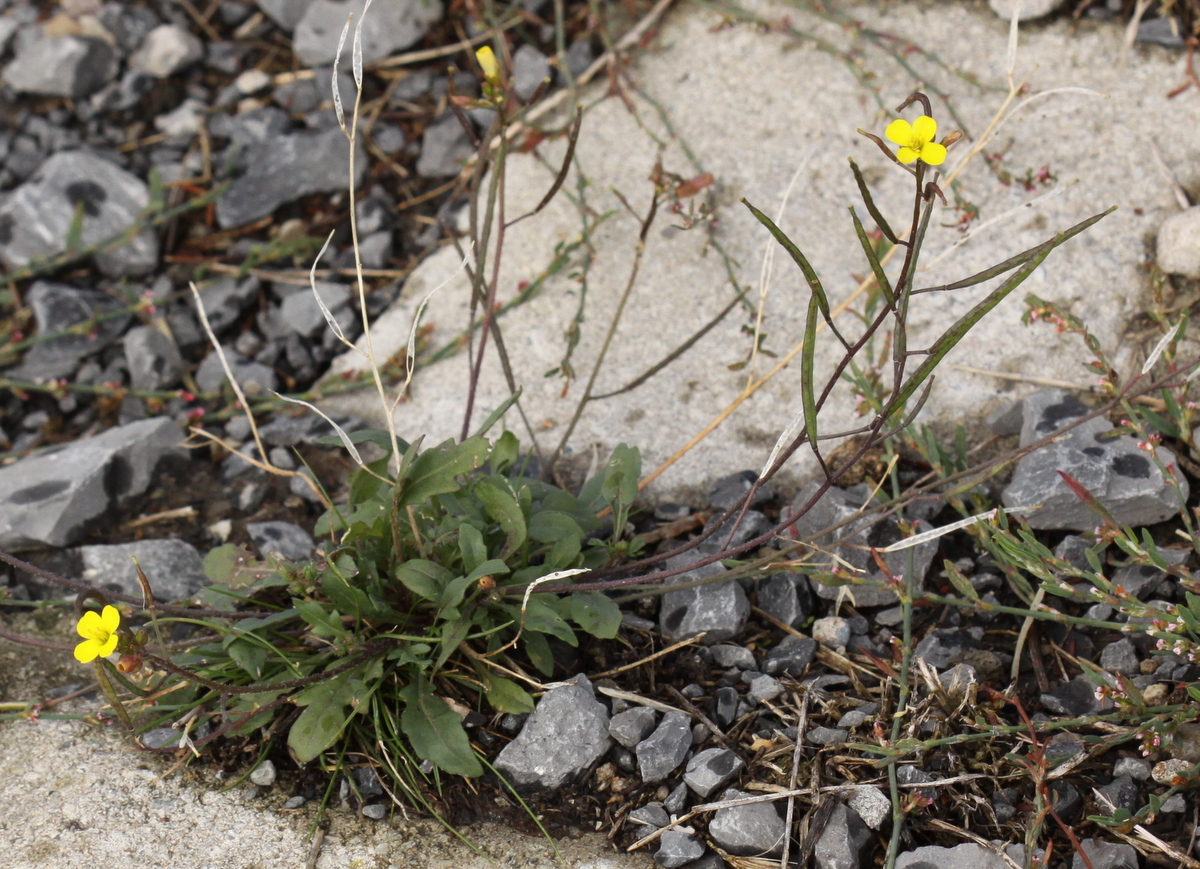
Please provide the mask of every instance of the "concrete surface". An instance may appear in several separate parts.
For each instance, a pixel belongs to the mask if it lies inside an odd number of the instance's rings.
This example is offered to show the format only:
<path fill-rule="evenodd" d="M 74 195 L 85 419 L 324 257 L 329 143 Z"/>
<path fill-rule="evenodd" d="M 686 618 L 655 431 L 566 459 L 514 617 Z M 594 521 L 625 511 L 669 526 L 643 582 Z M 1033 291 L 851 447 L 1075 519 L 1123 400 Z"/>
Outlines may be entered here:
<path fill-rule="evenodd" d="M 1015 216 L 984 230 L 919 278 L 921 285 L 956 279 L 1000 261 L 1115 203 L 1121 210 L 1055 254 L 947 362 L 1090 386 L 1079 340 L 1019 323 L 1026 291 L 1065 303 L 1094 329 L 1125 370 L 1135 370 L 1155 337 L 1124 340 L 1129 318 L 1147 307 L 1147 247 L 1162 220 L 1179 209 L 1149 149 L 1152 140 L 1185 188 L 1200 184 L 1200 102 L 1192 90 L 1171 101 L 1165 94 L 1183 79 L 1182 53 L 1137 45 L 1123 66 L 1120 23 L 1063 20 L 1022 25 L 1017 69 L 1035 91 L 1065 86 L 1094 89 L 1107 97 L 1070 92 L 1038 99 L 1003 129 L 988 150 L 1004 152 L 1002 167 L 1018 177 L 1047 165 L 1059 180 L 1030 194 L 1018 184 L 1003 186 L 978 158 L 962 174 L 962 194 L 982 211 L 978 224 L 1017 209 Z M 670 13 L 659 37 L 628 71 L 633 80 L 662 107 L 675 131 L 717 180 L 718 240 L 735 259 L 738 281 L 756 287 L 768 235 L 737 200 L 744 196 L 773 217 L 794 172 L 801 172 L 781 223 L 810 257 L 833 301 L 844 299 L 867 271 L 845 208 L 859 199 L 845 159 L 853 155 L 873 182 L 894 225 L 903 224 L 910 179 L 854 131 L 857 126 L 882 134 L 888 119 L 839 58 L 747 24 L 725 24 L 717 13 L 685 5 Z M 594 233 L 586 315 L 574 361 L 579 377 L 563 397 L 563 380 L 542 376 L 564 356 L 564 333 L 578 305 L 579 283 L 567 274 L 549 279 L 540 295 L 502 320 L 526 410 L 544 449 L 553 449 L 570 418 L 633 260 L 637 222 L 619 204 L 614 187 L 642 212 L 650 200 L 648 177 L 661 150 L 647 130 L 663 142 L 663 168 L 689 178 L 696 173 L 650 103 L 626 85 L 637 119 L 619 98 L 603 98 L 608 79 L 583 93 L 588 110 L 576 155 L 592 210 L 618 212 Z M 624 441 L 640 446 L 647 471 L 681 447 L 742 391 L 748 373 L 728 370 L 749 353 L 751 313 L 736 310 L 680 360 L 634 392 L 589 405 L 571 441 L 577 451 Z M 725 305 L 733 294 L 721 260 L 700 230 L 670 230 L 678 220 L 664 213 L 649 236 L 645 259 L 597 391 L 619 388 L 677 346 Z M 909 39 L 988 85 L 1003 86 L 1007 26 L 982 3 L 886 3 L 841 7 L 871 26 Z M 795 363 L 739 408 L 717 431 L 658 480 L 651 493 L 684 495 L 732 469 L 761 468 L 779 433 L 800 408 L 799 365 Z M 417 374 L 409 402 L 395 413 L 401 436 L 427 435 L 427 444 L 459 434 L 466 393 L 466 358 L 462 353 Z M 544 271 L 556 245 L 578 237 L 579 211 L 562 195 L 540 214 L 510 229 L 498 283 L 501 302 Z M 790 5 L 749 2 L 748 8 L 858 52 L 864 71 L 875 76 L 885 106 L 897 106 L 915 86 L 894 60 L 851 32 Z M 971 421 L 999 402 L 1037 387 L 945 367 L 927 406 L 926 419 Z M 780 251 L 765 306 L 765 348 L 784 356 L 801 338 L 807 296 L 793 263 Z M 397 307 L 382 317 L 377 338 L 385 357 L 405 344 L 413 311 L 421 298 L 455 269 L 459 256 L 447 248 L 429 259 L 409 281 Z M 981 90 L 911 54 L 907 60 L 950 95 L 970 134 L 979 136 L 1002 102 L 1003 93 Z M 988 286 L 915 300 L 909 347 L 923 347 L 992 288 Z M 513 155 L 509 161 L 508 216 L 521 214 L 547 191 L 554 173 L 530 155 Z M 467 284 L 461 276 L 434 297 L 425 316 L 439 348 L 466 323 Z M 494 354 L 490 352 L 476 422 L 509 394 Z M 371 390 L 327 401 L 327 407 L 383 419 Z M 850 391 L 841 388 L 821 419 L 827 432 L 852 421 Z M 927 263 L 962 237 L 955 228 L 934 225 L 925 245 Z M 539 144 L 540 154 L 556 167 L 566 145 L 560 139 Z M 828 370 L 835 358 L 833 340 L 819 335 L 818 365 Z M 795 478 L 810 472 L 809 460 L 800 456 L 786 471 Z M 941 132 L 954 127 L 943 105 L 934 100 Z M 341 372 L 362 363 L 349 353 L 334 368 Z M 936 213 L 932 224 L 954 224 L 958 214 Z M 505 423 L 528 439 L 515 411 Z M 946 165 L 953 166 L 968 150 L 961 142 Z M 1025 211 L 1022 206 L 1052 190 L 1056 194 Z M 760 375 L 775 361 L 759 357 Z M 574 171 L 563 190 L 576 191 Z"/>
<path fill-rule="evenodd" d="M 274 788 L 251 800 L 248 783 L 223 794 L 211 768 L 187 768 L 168 775 L 173 760 L 139 753 L 112 728 L 99 729 L 75 721 L 0 724 L 0 754 L 8 771 L 0 781 L 0 867 L 10 869 L 75 869 L 86 866 L 137 866 L 146 869 L 300 869 L 308 858 L 315 806 L 284 812 L 278 810 L 288 795 Z M 364 820 L 340 810 L 330 814 L 332 825 L 322 844 L 315 869 L 493 869 L 498 866 L 526 869 L 648 869 L 651 859 L 618 854 L 600 834 L 557 843 L 564 859 L 559 864 L 547 842 L 491 825 L 480 825 L 463 831 L 488 857 L 475 853 L 431 820 Z"/>

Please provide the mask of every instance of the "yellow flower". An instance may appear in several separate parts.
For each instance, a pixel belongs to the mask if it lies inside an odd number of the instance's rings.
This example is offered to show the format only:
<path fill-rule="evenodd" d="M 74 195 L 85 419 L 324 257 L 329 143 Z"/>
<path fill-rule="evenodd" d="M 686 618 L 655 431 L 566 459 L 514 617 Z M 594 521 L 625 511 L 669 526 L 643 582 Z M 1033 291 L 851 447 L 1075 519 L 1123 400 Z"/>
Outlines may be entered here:
<path fill-rule="evenodd" d="M 498 83 L 500 79 L 500 72 L 498 63 L 491 47 L 485 45 L 476 51 L 476 58 L 484 74 L 486 81 L 493 83 Z"/>
<path fill-rule="evenodd" d="M 118 640 L 116 632 L 120 623 L 120 615 L 117 609 L 110 605 L 104 607 L 100 615 L 93 611 L 86 611 L 78 622 L 77 633 L 86 639 L 75 647 L 74 655 L 80 663 L 90 663 L 98 657 L 106 657 L 115 650 Z"/>
<path fill-rule="evenodd" d="M 937 123 L 932 117 L 922 115 L 911 126 L 906 120 L 898 119 L 892 122 L 887 128 L 885 134 L 890 141 L 900 146 L 897 153 L 898 160 L 906 164 L 911 163 L 919 159 L 927 164 L 937 166 L 944 162 L 947 152 L 944 146 L 934 141 L 937 131 Z"/>

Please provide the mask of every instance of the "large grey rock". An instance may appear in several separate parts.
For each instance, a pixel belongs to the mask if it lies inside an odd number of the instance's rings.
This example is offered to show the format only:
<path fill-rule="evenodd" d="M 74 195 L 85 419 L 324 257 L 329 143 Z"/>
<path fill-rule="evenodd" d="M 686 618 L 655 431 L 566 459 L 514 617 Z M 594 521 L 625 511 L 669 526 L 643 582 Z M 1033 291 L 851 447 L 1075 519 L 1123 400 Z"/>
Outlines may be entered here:
<path fill-rule="evenodd" d="M 1181 212 L 1173 215 L 1164 220 L 1159 229 L 1157 239 L 1157 263 L 1164 272 L 1183 275 L 1193 278 L 1200 278 L 1200 206 L 1193 206 Z"/>
<path fill-rule="evenodd" d="M 129 315 L 119 313 L 123 307 L 117 300 L 102 292 L 82 289 L 45 281 L 36 281 L 26 293 L 26 303 L 33 311 L 37 337 L 54 335 L 89 320 L 95 324 L 82 334 L 61 335 L 33 344 L 26 352 L 20 365 L 7 373 L 14 378 L 42 382 L 68 377 L 76 371 L 85 357 L 102 349 L 118 338 L 129 322 Z"/>
<path fill-rule="evenodd" d="M 900 854 L 896 861 L 896 869 L 1007 869 L 1008 865 L 1001 856 L 978 844 L 967 842 L 953 847 L 925 846 Z"/>
<path fill-rule="evenodd" d="M 694 861 L 703 856 L 705 848 L 703 844 L 695 839 L 694 834 L 676 829 L 666 831 L 660 837 L 658 850 L 654 856 L 655 861 L 665 869 L 676 869 Z"/>
<path fill-rule="evenodd" d="M 217 335 L 236 322 L 242 311 L 252 303 L 259 292 L 260 282 L 258 276 L 248 275 L 241 278 L 229 276 L 208 281 L 198 286 L 201 302 L 210 325 Z"/>
<path fill-rule="evenodd" d="M 1057 388 L 1050 388 L 1036 391 L 1026 396 L 1017 403 L 1021 413 L 1020 437 L 1019 446 L 1027 446 L 1052 434 L 1092 412 L 1091 408 L 1081 402 L 1073 393 Z M 1082 424 L 1075 431 L 1093 435 L 1109 431 L 1112 426 L 1101 416 Z"/>
<path fill-rule="evenodd" d="M 173 421 L 160 417 L 112 428 L 92 438 L 75 441 L 0 468 L 0 548 L 15 549 L 33 545 L 66 546 L 80 537 L 86 524 L 147 491 L 160 460 L 170 456 L 183 457 L 181 431 Z"/>
<path fill-rule="evenodd" d="M 259 553 L 265 558 L 277 556 L 289 561 L 300 562 L 310 558 L 314 550 L 314 543 L 310 535 L 303 529 L 293 523 L 284 521 L 247 522 L 246 529 Z"/>
<path fill-rule="evenodd" d="M 373 4 L 362 29 L 362 56 L 364 64 L 370 64 L 416 43 L 443 14 L 441 0 L 391 0 L 387 3 Z M 336 55 L 338 38 L 350 14 L 354 14 L 354 23 L 342 54 L 342 60 L 349 66 L 351 40 L 354 27 L 362 16 L 365 0 L 312 0 L 297 23 L 293 36 L 293 49 L 304 65 L 319 66 L 331 64 Z"/>
<path fill-rule="evenodd" d="M 749 601 L 739 582 L 735 580 L 719 580 L 688 588 L 669 591 L 662 595 L 659 614 L 660 629 L 665 636 L 673 640 L 694 636 L 704 631 L 703 644 L 710 645 L 733 638 L 744 629 L 750 610 Z M 664 584 L 679 584 L 718 575 L 726 570 L 717 562 L 664 580 Z M 694 556 L 686 554 L 667 560 L 669 568 L 693 560 Z"/>
<path fill-rule="evenodd" d="M 1120 843 L 1112 843 L 1097 839 L 1083 839 L 1079 846 L 1089 859 L 1086 863 L 1081 853 L 1075 852 L 1072 861 L 1072 869 L 1090 869 L 1102 869 L 1138 869 L 1138 859 L 1136 850 L 1130 844 Z"/>
<path fill-rule="evenodd" d="M 426 127 L 423 133 L 421 149 L 416 166 L 417 174 L 424 178 L 435 178 L 452 177 L 459 173 L 464 162 L 476 152 L 468 134 L 455 114 L 447 110 Z"/>
<path fill-rule="evenodd" d="M 834 808 L 816 843 L 813 853 L 816 869 L 859 869 L 864 855 L 872 840 L 870 829 L 856 811 L 839 802 Z"/>
<path fill-rule="evenodd" d="M 311 4 L 313 0 L 256 0 L 257 6 L 287 33 L 291 34 L 298 24 Z"/>
<path fill-rule="evenodd" d="M 796 678 L 800 678 L 814 658 L 817 648 L 816 642 L 810 638 L 789 636 L 785 638 L 768 653 L 763 665 L 764 672 L 771 675 L 785 674 Z"/>
<path fill-rule="evenodd" d="M 878 787 L 859 787 L 854 790 L 847 799 L 847 804 L 854 812 L 870 829 L 879 830 L 892 818 L 892 808 L 890 800 Z"/>
<path fill-rule="evenodd" d="M 234 227 L 268 216 L 281 205 L 307 195 L 345 190 L 349 183 L 349 144 L 339 128 L 334 127 L 320 132 L 303 132 L 265 138 L 246 143 L 241 159 L 245 168 L 216 203 L 216 215 L 221 227 Z M 355 185 L 361 184 L 367 168 L 365 152 L 360 141 L 357 147 Z"/>
<path fill-rule="evenodd" d="M 745 767 L 744 762 L 731 749 L 711 748 L 698 753 L 688 761 L 684 775 L 684 783 L 702 799 L 706 799 L 717 790 L 725 785 Z"/>
<path fill-rule="evenodd" d="M 1091 530 L 1101 522 L 1100 517 L 1074 493 L 1061 476 L 1060 471 L 1069 475 L 1100 501 L 1119 524 L 1136 526 L 1158 523 L 1178 513 L 1182 502 L 1189 494 L 1188 481 L 1176 470 L 1172 473 L 1178 487 L 1168 484 L 1160 467 L 1175 467 L 1175 457 L 1167 447 L 1156 447 L 1157 464 L 1138 444 L 1132 436 L 1107 437 L 1103 432 L 1091 433 L 1089 423 L 1067 434 L 1063 439 L 1025 456 L 1019 460 L 1011 483 L 1002 492 L 1002 501 L 1009 509 L 1041 504 L 1041 508 L 1024 514 L 1031 527 L 1039 529 Z"/>
<path fill-rule="evenodd" d="M 794 627 L 799 627 L 813 615 L 813 601 L 808 579 L 805 575 L 781 572 L 772 574 L 758 583 L 757 590 L 758 607 L 785 624 Z"/>
<path fill-rule="evenodd" d="M 1053 713 L 1074 717 L 1081 717 L 1111 710 L 1113 706 L 1112 701 L 1107 698 L 1097 699 L 1095 686 L 1084 676 L 1079 676 L 1074 679 L 1063 683 L 1052 691 L 1041 695 L 1042 704 Z"/>
<path fill-rule="evenodd" d="M 118 73 L 118 55 L 109 44 L 100 39 L 76 36 L 40 37 L 19 49 L 15 58 L 4 68 L 3 75 L 4 81 L 17 92 L 35 95 L 81 99 L 97 91 Z"/>
<path fill-rule="evenodd" d="M 581 775 L 609 749 L 611 742 L 608 731 L 609 717 L 605 708 L 595 697 L 591 684 L 584 675 L 578 675 L 568 685 L 552 689 L 541 698 L 518 736 L 501 751 L 495 762 L 497 768 L 517 789 L 553 791 Z"/>
<path fill-rule="evenodd" d="M 836 531 L 815 537 L 824 529 L 859 515 L 871 494 L 871 487 L 864 483 L 844 489 L 831 486 L 792 527 L 797 539 L 810 540 L 823 548 L 834 548 L 837 557 L 861 572 L 855 575 L 882 582 L 887 579 L 870 554 L 869 547 L 881 549 L 903 538 L 895 519 L 877 520 L 873 517 L 859 517 Z M 920 588 L 938 547 L 938 540 L 932 540 L 909 548 L 880 554 L 891 573 L 899 579 L 911 569 L 915 576 L 916 587 Z M 896 602 L 897 596 L 890 589 L 854 585 L 848 590 L 856 606 L 885 606 Z M 818 481 L 811 481 L 801 488 L 792 503 L 793 511 L 807 504 L 820 488 Z M 842 593 L 839 587 L 825 584 L 814 575 L 813 588 L 820 598 L 834 600 Z M 837 565 L 830 563 L 814 570 L 831 573 Z M 928 523 L 918 522 L 914 528 L 918 533 L 929 529 Z M 818 560 L 829 560 L 819 555 Z"/>
<path fill-rule="evenodd" d="M 293 333 L 306 337 L 314 336 L 328 325 L 311 289 L 306 288 L 302 291 L 292 293 L 283 299 L 280 305 L 267 311 L 260 319 L 260 328 L 268 339 L 284 338 Z M 316 290 L 329 310 L 335 317 L 346 311 L 351 297 L 351 291 L 346 285 L 326 282 L 316 282 Z"/>
<path fill-rule="evenodd" d="M 77 551 L 81 560 L 83 580 L 99 587 L 116 591 L 133 596 L 140 596 L 142 592 L 132 560 L 136 558 L 146 576 L 156 601 L 163 602 L 188 600 L 208 582 L 203 571 L 203 561 L 198 551 L 187 541 L 172 538 L 143 540 L 122 544 L 78 546 Z"/>
<path fill-rule="evenodd" d="M 758 479 L 758 474 L 750 469 L 720 478 L 710 486 L 707 498 L 709 505 L 716 510 L 724 511 L 729 509 L 747 493 Z M 760 506 L 774 497 L 775 489 L 770 481 L 760 487 L 749 507 L 754 508 Z"/>
<path fill-rule="evenodd" d="M 130 376 L 130 385 L 137 390 L 159 390 L 171 387 L 178 383 L 184 368 L 182 357 L 174 342 L 158 329 L 152 326 L 139 326 L 129 330 L 124 339 L 125 354 Z"/>
<path fill-rule="evenodd" d="M 658 726 L 651 735 L 638 744 L 635 751 L 637 757 L 639 774 L 645 784 L 661 781 L 682 763 L 692 743 L 692 730 L 689 716 L 679 711 L 666 712 Z"/>
<path fill-rule="evenodd" d="M 260 427 L 259 434 L 268 445 L 287 447 L 313 443 L 319 438 L 333 433 L 332 427 L 323 419 L 309 412 L 295 416 L 277 416 L 270 422 Z M 346 432 L 359 431 L 364 425 L 361 420 L 343 416 L 333 416 L 333 420 Z"/>
<path fill-rule="evenodd" d="M 652 708 L 643 706 L 636 706 L 623 712 L 618 713 L 612 716 L 609 722 L 609 735 L 626 748 L 633 749 L 654 730 L 655 720 L 655 713 Z"/>
<path fill-rule="evenodd" d="M 514 52 L 512 62 L 512 82 L 514 90 L 522 101 L 526 101 L 533 96 L 545 80 L 551 77 L 549 61 L 545 55 L 532 45 L 524 43 Z"/>
<path fill-rule="evenodd" d="M 989 0 L 989 6 L 999 17 L 1010 21 L 1015 11 L 1019 21 L 1033 20 L 1044 17 L 1054 12 L 1063 4 L 1064 0 Z"/>
<path fill-rule="evenodd" d="M 1139 660 L 1135 645 L 1126 638 L 1122 638 L 1105 646 L 1101 652 L 1099 662 L 1101 667 L 1110 673 L 1120 673 L 1131 675 L 1139 672 Z"/>
<path fill-rule="evenodd" d="M 183 27 L 173 24 L 163 24 L 150 31 L 141 46 L 129 57 L 128 64 L 130 68 L 161 78 L 165 78 L 200 60 L 204 55 L 204 47 L 199 39 Z"/>
<path fill-rule="evenodd" d="M 947 668 L 957 661 L 963 654 L 975 648 L 977 644 L 974 638 L 965 630 L 956 628 L 935 628 L 918 643 L 914 650 L 914 657 L 922 658 L 932 667 L 939 670 Z"/>
<path fill-rule="evenodd" d="M 265 390 L 275 390 L 278 384 L 275 372 L 269 367 L 261 363 L 247 360 L 230 347 L 224 347 L 224 351 L 227 362 L 234 377 L 248 395 L 261 393 Z M 195 381 L 200 390 L 205 393 L 215 392 L 221 389 L 227 378 L 219 356 L 215 350 L 209 353 L 201 363 L 195 374 Z"/>
<path fill-rule="evenodd" d="M 31 179 L 9 194 L 0 205 L 0 260 L 9 270 L 24 267 L 37 257 L 50 258 L 65 251 L 76 208 L 81 206 L 83 215 L 80 243 L 85 246 L 105 241 L 133 226 L 139 219 L 149 200 L 148 188 L 141 180 L 118 166 L 86 151 L 64 151 L 51 156 Z M 157 265 L 158 243 L 154 231 L 144 230 L 123 246 L 96 253 L 94 259 L 101 271 L 113 276 L 138 275 L 151 271 Z"/>
<path fill-rule="evenodd" d="M 730 854 L 741 856 L 767 856 L 778 854 L 782 849 L 786 827 L 773 802 L 760 802 L 717 810 L 710 821 L 708 831 L 711 838 Z M 721 796 L 721 802 L 753 795 L 730 787 Z"/>
<path fill-rule="evenodd" d="M 714 664 L 722 668 L 726 669 L 735 667 L 742 670 L 751 670 L 756 668 L 757 664 L 753 652 L 746 647 L 732 644 L 718 644 L 710 648 Z"/>

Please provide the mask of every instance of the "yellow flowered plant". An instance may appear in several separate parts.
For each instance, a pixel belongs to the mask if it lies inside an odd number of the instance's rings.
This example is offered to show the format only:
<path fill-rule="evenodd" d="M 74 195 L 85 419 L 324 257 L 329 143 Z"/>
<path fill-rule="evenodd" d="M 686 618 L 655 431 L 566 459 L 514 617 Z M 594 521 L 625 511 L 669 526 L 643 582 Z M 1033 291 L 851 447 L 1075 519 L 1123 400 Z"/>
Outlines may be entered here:
<path fill-rule="evenodd" d="M 100 657 L 106 657 L 114 651 L 118 641 L 117 630 L 120 624 L 120 613 L 115 607 L 107 604 L 99 614 L 93 611 L 84 612 L 77 625 L 77 633 L 85 639 L 74 648 L 74 656 L 80 663 L 89 663 Z"/>
<path fill-rule="evenodd" d="M 477 60 L 484 74 L 486 81 L 491 84 L 496 85 L 500 84 L 500 72 L 499 65 L 493 51 L 490 46 L 485 45 L 477 50 L 475 54 Z"/>
<path fill-rule="evenodd" d="M 937 131 L 937 122 L 929 116 L 922 115 L 912 124 L 905 120 L 898 119 L 889 124 L 885 132 L 886 137 L 892 142 L 900 146 L 896 156 L 904 164 L 912 163 L 919 159 L 926 164 L 936 166 L 944 162 L 947 152 L 946 147 L 934 141 Z"/>

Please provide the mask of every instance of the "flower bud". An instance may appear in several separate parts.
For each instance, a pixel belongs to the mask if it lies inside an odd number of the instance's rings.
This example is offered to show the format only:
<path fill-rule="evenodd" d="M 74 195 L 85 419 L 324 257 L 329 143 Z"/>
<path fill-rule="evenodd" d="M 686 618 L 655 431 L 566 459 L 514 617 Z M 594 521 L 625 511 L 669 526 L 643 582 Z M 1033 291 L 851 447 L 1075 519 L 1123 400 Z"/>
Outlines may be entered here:
<path fill-rule="evenodd" d="M 143 665 L 143 661 L 140 654 L 124 654 L 119 657 L 116 667 L 120 673 L 127 674 L 132 674 L 140 671 Z"/>
<path fill-rule="evenodd" d="M 941 142 L 942 145 L 947 148 L 959 141 L 964 136 L 961 130 L 951 130 L 943 138 Z"/>
<path fill-rule="evenodd" d="M 479 64 L 488 83 L 496 85 L 500 83 L 500 72 L 499 65 L 493 51 L 490 46 L 485 45 L 476 51 L 476 59 Z"/>

